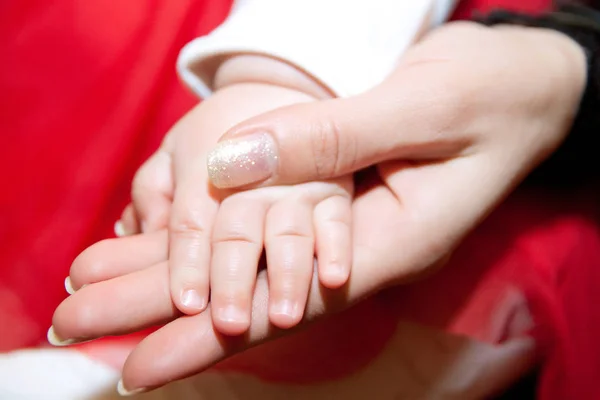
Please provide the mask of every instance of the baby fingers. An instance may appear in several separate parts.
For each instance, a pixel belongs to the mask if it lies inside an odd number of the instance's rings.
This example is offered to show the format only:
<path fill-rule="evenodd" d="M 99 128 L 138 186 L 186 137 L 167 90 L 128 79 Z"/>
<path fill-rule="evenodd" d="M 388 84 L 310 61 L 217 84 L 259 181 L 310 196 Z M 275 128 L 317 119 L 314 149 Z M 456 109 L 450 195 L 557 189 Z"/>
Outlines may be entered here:
<path fill-rule="evenodd" d="M 275 325 L 281 328 L 291 328 L 302 320 L 314 267 L 315 238 L 312 219 L 313 207 L 312 202 L 300 201 L 294 198 L 287 198 L 273 205 L 267 215 L 265 231 L 265 243 L 269 289 L 269 320 Z"/>
<path fill-rule="evenodd" d="M 320 283 L 327 288 L 334 289 L 343 286 L 348 280 L 352 263 L 352 228 L 351 224 L 352 210 L 351 198 L 344 196 L 336 195 L 322 201 L 315 207 L 313 216 L 316 239 L 316 251 L 318 258 L 318 270 Z"/>
<path fill-rule="evenodd" d="M 238 335 L 248 331 L 251 319 L 251 307 L 259 260 L 262 253 L 263 245 L 264 222 L 269 203 L 263 199 L 254 199 L 239 195 L 227 198 L 220 206 L 213 230 L 211 272 L 210 271 L 212 314 L 215 328 L 222 333 L 229 335 Z"/>

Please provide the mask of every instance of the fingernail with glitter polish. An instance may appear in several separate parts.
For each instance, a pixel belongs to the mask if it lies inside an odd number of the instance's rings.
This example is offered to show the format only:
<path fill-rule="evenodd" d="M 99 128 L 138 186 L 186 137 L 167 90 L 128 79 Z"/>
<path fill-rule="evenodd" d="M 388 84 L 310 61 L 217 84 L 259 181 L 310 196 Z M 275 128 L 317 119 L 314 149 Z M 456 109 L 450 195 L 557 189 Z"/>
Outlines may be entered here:
<path fill-rule="evenodd" d="M 259 133 L 222 141 L 209 153 L 207 162 L 209 177 L 216 188 L 231 188 L 259 182 L 264 180 L 273 175 L 278 161 L 277 149 L 273 139 L 269 134 Z"/>

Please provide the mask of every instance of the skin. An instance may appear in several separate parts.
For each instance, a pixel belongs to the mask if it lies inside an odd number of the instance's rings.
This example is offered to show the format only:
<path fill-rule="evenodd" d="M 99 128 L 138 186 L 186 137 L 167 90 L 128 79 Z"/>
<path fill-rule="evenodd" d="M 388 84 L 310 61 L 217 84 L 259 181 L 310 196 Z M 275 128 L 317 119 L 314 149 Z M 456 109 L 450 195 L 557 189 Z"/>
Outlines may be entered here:
<path fill-rule="evenodd" d="M 216 327 L 222 334 L 239 335 L 247 331 L 251 318 L 251 299 L 260 257 L 264 249 L 269 264 L 270 294 L 270 321 L 279 327 L 288 328 L 297 324 L 302 318 L 313 270 L 313 257 L 319 257 L 319 279 L 325 287 L 334 288 L 344 285 L 349 277 L 351 258 L 351 200 L 353 193 L 352 176 L 289 186 L 274 186 L 241 191 L 218 190 L 207 184 L 206 161 L 210 150 L 225 130 L 250 116 L 279 107 L 313 100 L 308 94 L 272 84 L 243 82 L 225 86 L 197 107 L 168 134 L 161 147 L 138 172 L 134 180 L 133 195 L 136 213 L 124 214 L 128 231 L 139 219 L 146 232 L 169 227 L 169 247 L 170 291 L 174 303 L 181 312 L 191 315 L 204 311 L 208 303 L 210 289 L 211 312 Z M 169 214 L 169 221 L 149 223 Z M 78 277 L 71 281 L 77 286 Z M 143 214 L 152 211 L 154 216 Z"/>
<path fill-rule="evenodd" d="M 384 288 L 406 282 L 435 269 L 463 239 L 539 162 L 549 155 L 564 139 L 577 108 L 585 82 L 585 57 L 578 44 L 558 33 L 539 29 L 508 27 L 487 28 L 468 23 L 455 23 L 435 31 L 408 51 L 393 74 L 380 86 L 355 98 L 284 107 L 245 121 L 228 131 L 226 137 L 241 136 L 258 131 L 271 133 L 280 146 L 279 165 L 264 185 L 320 180 L 341 176 L 372 165 L 377 166 L 361 174 L 352 206 L 353 233 L 353 264 L 349 282 L 338 292 L 323 290 L 313 278 L 303 323 L 350 306 Z M 285 333 L 270 325 L 265 307 L 268 297 L 267 276 L 260 271 L 254 291 L 252 319 L 247 335 L 233 342 L 221 341 L 207 313 L 181 318 L 166 286 L 168 271 L 164 231 L 105 242 L 87 250 L 74 264 L 70 275 L 76 289 L 89 282 L 88 267 L 96 263 L 94 283 L 75 293 L 57 308 L 53 321 L 55 332 L 61 338 L 91 339 L 108 334 L 121 334 L 164 321 L 169 323 L 143 340 L 131 353 L 122 371 L 126 389 L 152 388 L 201 371 L 223 358 Z M 181 126 L 195 126 L 202 121 L 193 111 Z M 329 168 L 315 168 L 333 156 L 338 161 Z M 315 137 L 333 145 L 314 148 Z M 126 249 L 140 253 L 135 261 L 126 257 Z M 97 250 L 102 245 L 104 257 Z"/>

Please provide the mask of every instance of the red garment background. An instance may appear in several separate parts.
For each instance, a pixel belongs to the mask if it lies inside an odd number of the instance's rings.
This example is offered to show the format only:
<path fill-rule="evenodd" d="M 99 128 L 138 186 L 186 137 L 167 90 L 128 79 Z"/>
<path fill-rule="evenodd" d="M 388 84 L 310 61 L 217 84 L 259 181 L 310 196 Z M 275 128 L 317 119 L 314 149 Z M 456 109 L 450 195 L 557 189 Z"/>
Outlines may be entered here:
<path fill-rule="evenodd" d="M 227 15 L 231 0 L 140 0 L 133 2 L 58 0 L 28 0 L 0 3 L 0 131 L 5 139 L 0 159 L 2 190 L 0 201 L 0 352 L 42 343 L 55 306 L 66 296 L 62 283 L 75 256 L 93 242 L 112 235 L 113 224 L 128 200 L 131 180 L 136 169 L 152 153 L 169 127 L 198 101 L 180 85 L 173 69 L 178 51 L 188 41 L 211 30 Z M 600 281 L 600 235 L 591 212 L 576 211 L 577 199 L 550 205 L 539 199 L 501 208 L 490 220 L 500 220 L 509 228 L 491 231 L 489 220 L 461 249 L 462 261 L 485 258 L 491 264 L 505 263 L 499 242 L 517 247 L 510 262 L 523 269 L 523 277 L 532 276 L 527 291 L 542 330 L 534 333 L 547 348 L 539 398 L 594 398 L 594 379 L 600 370 L 596 339 L 600 331 L 600 316 L 594 312 L 594 291 Z M 466 19 L 475 8 L 483 11 L 496 6 L 535 12 L 548 7 L 549 0 L 464 0 L 454 16 Z"/>

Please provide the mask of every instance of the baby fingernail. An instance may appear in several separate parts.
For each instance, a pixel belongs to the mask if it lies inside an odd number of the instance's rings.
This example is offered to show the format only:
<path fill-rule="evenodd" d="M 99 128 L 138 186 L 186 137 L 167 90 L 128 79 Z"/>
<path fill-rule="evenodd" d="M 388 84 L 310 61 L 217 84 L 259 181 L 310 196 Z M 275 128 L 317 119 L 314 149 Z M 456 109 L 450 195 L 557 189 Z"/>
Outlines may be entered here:
<path fill-rule="evenodd" d="M 348 269 L 343 265 L 337 262 L 333 262 L 330 264 L 330 268 L 332 275 L 343 277 L 345 277 L 348 273 Z"/>
<path fill-rule="evenodd" d="M 202 310 L 207 306 L 205 301 L 196 290 L 192 289 L 183 291 L 181 298 L 181 302 L 185 307 L 193 309 Z"/>
<path fill-rule="evenodd" d="M 293 302 L 289 300 L 283 300 L 276 303 L 271 306 L 271 314 L 276 315 L 283 315 L 295 318 L 298 312 L 298 308 L 297 303 Z"/>
<path fill-rule="evenodd" d="M 144 388 L 141 388 L 129 390 L 125 388 L 122 379 L 118 381 L 117 387 L 117 391 L 119 395 L 124 396 L 131 396 L 145 392 L 148 389 Z"/>
<path fill-rule="evenodd" d="M 248 319 L 246 315 L 240 308 L 230 305 L 225 307 L 220 310 L 219 316 L 222 321 L 233 322 L 244 322 Z"/>
<path fill-rule="evenodd" d="M 327 271 L 328 275 L 329 275 L 329 279 L 333 280 L 337 282 L 345 282 L 348 278 L 348 270 L 342 264 L 335 262 L 329 264 Z"/>
<path fill-rule="evenodd" d="M 65 289 L 68 294 L 71 295 L 75 293 L 75 290 L 72 285 L 70 277 L 66 277 L 64 283 Z"/>
<path fill-rule="evenodd" d="M 63 346 L 67 346 L 71 344 L 78 343 L 78 340 L 74 339 L 63 339 L 61 338 L 56 334 L 53 326 L 51 326 L 48 331 L 47 334 L 47 339 L 50 344 L 54 346 L 60 347 Z"/>
<path fill-rule="evenodd" d="M 209 177 L 216 188 L 232 188 L 262 181 L 272 176 L 276 168 L 278 159 L 277 150 L 274 140 L 268 133 L 248 135 L 244 137 L 222 141 L 209 153 L 207 162 Z"/>

